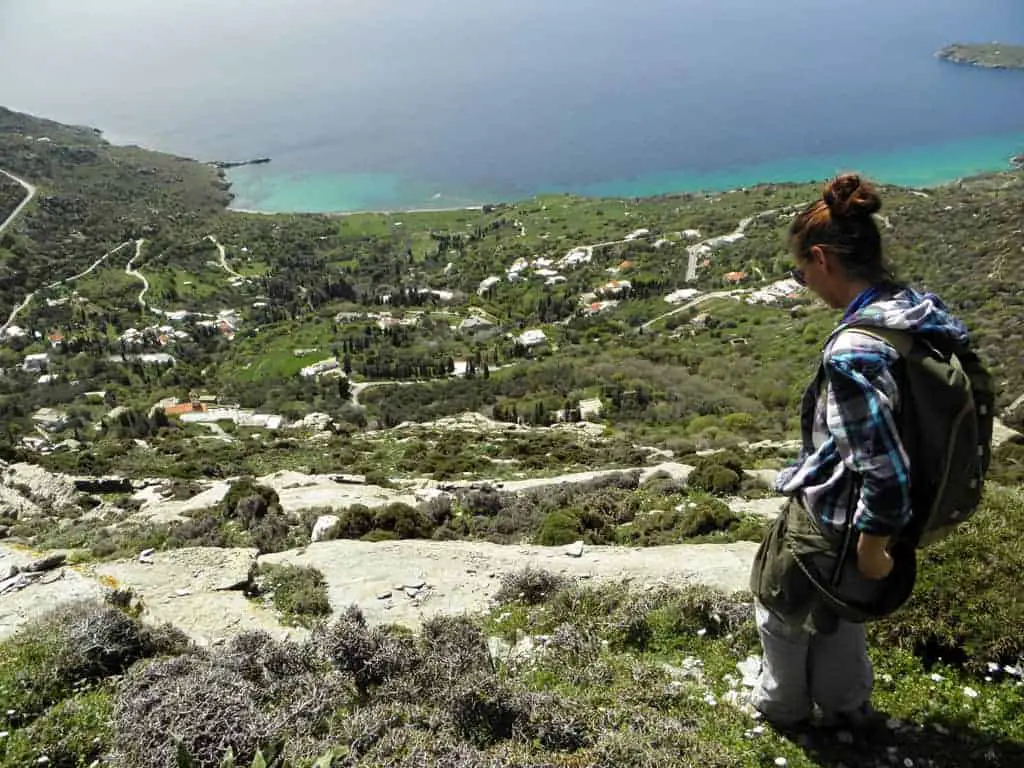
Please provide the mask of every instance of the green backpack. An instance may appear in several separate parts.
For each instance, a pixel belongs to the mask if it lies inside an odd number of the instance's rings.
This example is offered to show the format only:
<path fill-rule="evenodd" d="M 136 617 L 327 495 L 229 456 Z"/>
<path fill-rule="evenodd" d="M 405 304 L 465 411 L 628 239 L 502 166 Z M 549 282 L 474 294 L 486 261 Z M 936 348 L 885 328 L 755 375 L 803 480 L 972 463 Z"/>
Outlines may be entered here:
<path fill-rule="evenodd" d="M 976 353 L 966 346 L 944 339 L 937 339 L 904 331 L 859 325 L 855 322 L 844 326 L 839 332 L 852 331 L 888 342 L 899 354 L 903 365 L 896 371 L 901 400 L 897 421 L 901 438 L 910 460 L 913 519 L 897 538 L 915 548 L 923 548 L 941 540 L 973 515 L 979 505 L 990 461 L 995 402 L 994 380 Z"/>

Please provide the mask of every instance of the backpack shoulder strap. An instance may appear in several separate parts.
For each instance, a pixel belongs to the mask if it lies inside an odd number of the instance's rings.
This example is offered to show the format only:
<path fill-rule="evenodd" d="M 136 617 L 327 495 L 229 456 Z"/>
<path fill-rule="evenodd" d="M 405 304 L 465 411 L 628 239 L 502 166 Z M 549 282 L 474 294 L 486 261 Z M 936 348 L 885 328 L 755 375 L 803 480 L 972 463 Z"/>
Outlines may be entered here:
<path fill-rule="evenodd" d="M 896 329 L 867 326 L 848 325 L 841 328 L 833 335 L 837 336 L 843 332 L 854 332 L 883 341 L 891 345 L 902 358 L 910 355 L 914 341 L 912 333 Z"/>

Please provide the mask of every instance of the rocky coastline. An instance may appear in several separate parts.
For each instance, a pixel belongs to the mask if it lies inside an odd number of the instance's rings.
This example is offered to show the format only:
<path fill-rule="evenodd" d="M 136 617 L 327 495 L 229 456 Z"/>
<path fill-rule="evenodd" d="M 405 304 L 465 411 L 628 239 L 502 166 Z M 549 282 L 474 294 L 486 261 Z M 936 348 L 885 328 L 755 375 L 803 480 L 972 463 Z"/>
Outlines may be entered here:
<path fill-rule="evenodd" d="M 995 42 L 982 44 L 965 44 L 959 43 L 948 45 L 940 50 L 935 54 L 937 58 L 954 63 L 991 69 L 1024 69 L 1024 45 L 1005 44 Z"/>
<path fill-rule="evenodd" d="M 251 159 L 238 161 L 212 161 L 209 164 L 218 169 L 225 170 L 251 165 L 256 165 L 265 164 L 271 162 L 271 158 L 267 157 L 259 157 Z"/>

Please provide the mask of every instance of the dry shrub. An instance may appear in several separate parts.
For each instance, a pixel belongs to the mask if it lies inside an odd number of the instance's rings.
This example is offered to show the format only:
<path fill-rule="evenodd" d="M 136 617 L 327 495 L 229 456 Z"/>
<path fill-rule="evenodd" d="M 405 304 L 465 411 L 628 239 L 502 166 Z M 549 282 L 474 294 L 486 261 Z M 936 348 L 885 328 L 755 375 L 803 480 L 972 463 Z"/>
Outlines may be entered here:
<path fill-rule="evenodd" d="M 500 604 L 505 604 L 517 602 L 530 606 L 539 604 L 550 598 L 554 593 L 568 585 L 569 581 L 564 577 L 546 570 L 534 568 L 529 566 L 518 571 L 504 574 L 502 578 L 501 585 L 495 596 L 496 601 Z"/>
<path fill-rule="evenodd" d="M 271 720 L 259 707 L 261 692 L 259 687 L 209 654 L 194 654 L 152 663 L 132 670 L 119 689 L 114 706 L 114 748 L 115 764 L 131 768 L 176 768 L 176 743 L 179 739 L 199 765 L 217 765 L 229 747 L 238 760 L 248 764 L 260 746 L 271 742 L 274 737 Z"/>
<path fill-rule="evenodd" d="M 372 687 L 403 676 L 420 666 L 421 662 L 413 637 L 392 628 L 384 627 L 369 628 L 364 617 L 358 607 L 353 605 L 334 623 L 317 629 L 313 641 L 316 648 L 339 670 L 352 675 L 356 686 L 361 693 L 367 693 Z"/>
<path fill-rule="evenodd" d="M 487 747 L 512 737 L 517 725 L 529 716 L 521 693 L 492 675 L 474 675 L 466 678 L 453 690 L 451 698 L 447 703 L 446 709 L 456 733 L 465 740 L 479 747 Z"/>

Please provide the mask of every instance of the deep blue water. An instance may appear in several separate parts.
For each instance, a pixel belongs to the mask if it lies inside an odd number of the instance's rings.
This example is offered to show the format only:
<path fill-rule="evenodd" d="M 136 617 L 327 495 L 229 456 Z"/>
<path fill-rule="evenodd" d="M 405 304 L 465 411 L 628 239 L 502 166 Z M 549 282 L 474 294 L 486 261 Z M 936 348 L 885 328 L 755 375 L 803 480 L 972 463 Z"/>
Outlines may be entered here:
<path fill-rule="evenodd" d="M 1024 149 L 1024 72 L 986 71 L 937 61 L 933 51 L 954 40 L 1024 42 L 1024 4 L 1019 0 L 862 0 L 855 4 L 800 0 L 638 0 L 608 4 L 589 0 L 525 0 L 500 4 L 466 0 L 217 0 L 17 0 L 0 5 L 0 104 L 64 121 L 96 125 L 112 138 L 207 159 L 272 155 L 272 164 L 233 173 L 238 206 L 274 210 L 342 210 L 455 205 L 555 191 L 624 195 L 823 177 L 841 168 L 857 167 L 883 180 L 926 185 L 974 171 L 1005 167 L 1008 155 Z"/>

